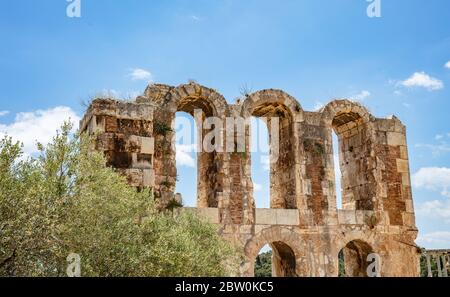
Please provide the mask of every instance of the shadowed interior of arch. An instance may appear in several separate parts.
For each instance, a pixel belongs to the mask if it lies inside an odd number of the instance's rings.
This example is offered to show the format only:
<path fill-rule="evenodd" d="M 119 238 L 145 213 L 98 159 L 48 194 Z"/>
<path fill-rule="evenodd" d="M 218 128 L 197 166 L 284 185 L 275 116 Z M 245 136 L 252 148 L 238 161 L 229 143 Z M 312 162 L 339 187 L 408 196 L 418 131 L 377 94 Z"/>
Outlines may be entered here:
<path fill-rule="evenodd" d="M 368 259 L 369 254 L 373 253 L 373 250 L 371 246 L 365 242 L 361 240 L 353 240 L 348 243 L 344 248 L 340 250 L 338 257 L 339 265 L 339 277 L 367 277 Z"/>
<path fill-rule="evenodd" d="M 332 122 L 333 149 L 335 164 L 335 179 L 337 203 L 337 208 L 347 210 L 373 210 L 373 203 L 372 199 L 375 194 L 371 192 L 370 184 L 375 182 L 374 177 L 370 174 L 366 174 L 369 170 L 367 161 L 370 156 L 370 137 L 367 124 L 359 114 L 354 112 L 345 112 L 336 114 Z"/>

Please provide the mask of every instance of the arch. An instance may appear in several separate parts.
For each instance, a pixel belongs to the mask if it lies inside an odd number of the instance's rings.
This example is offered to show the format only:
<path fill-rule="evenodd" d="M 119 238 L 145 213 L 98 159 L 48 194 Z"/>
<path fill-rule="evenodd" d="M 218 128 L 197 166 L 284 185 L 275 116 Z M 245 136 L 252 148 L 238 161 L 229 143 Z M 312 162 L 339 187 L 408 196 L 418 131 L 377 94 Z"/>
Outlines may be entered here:
<path fill-rule="evenodd" d="M 271 149 L 270 154 L 270 204 L 271 208 L 281 208 L 292 209 L 297 208 L 296 181 L 295 161 L 296 159 L 297 133 L 295 123 L 303 120 L 303 110 L 295 98 L 280 90 L 269 89 L 256 92 L 248 95 L 242 104 L 241 109 L 241 114 L 244 119 L 248 119 L 253 116 L 260 118 L 266 118 L 266 122 L 268 126 L 270 145 Z M 278 151 L 273 149 L 278 146 Z M 277 118 L 276 122 L 273 118 Z M 276 134 L 274 129 L 277 129 Z"/>
<path fill-rule="evenodd" d="M 337 256 L 340 276 L 355 277 L 367 277 L 367 269 L 369 264 L 368 260 L 368 256 L 374 253 L 374 250 L 370 244 L 363 240 L 357 239 L 353 239 L 355 240 L 348 241 L 339 251 Z"/>
<path fill-rule="evenodd" d="M 228 105 L 224 97 L 216 91 L 193 82 L 175 87 L 160 85 L 149 86 L 145 93 L 149 100 L 159 103 L 159 107 L 154 114 L 154 128 L 158 125 L 166 127 L 167 135 L 155 135 L 155 175 L 157 183 L 156 190 L 157 196 L 164 196 L 163 201 L 173 200 L 177 177 L 175 139 L 175 133 L 173 133 L 176 112 L 186 112 L 195 118 L 199 139 L 198 145 L 202 145 L 205 136 L 213 129 L 223 129 L 223 127 L 215 127 L 208 129 L 203 126 L 204 120 L 210 117 L 220 118 L 224 124 L 229 111 Z M 220 193 L 223 192 L 225 171 L 222 167 L 224 155 L 221 151 L 205 151 L 202 146 L 197 155 L 197 207 L 202 208 L 218 208 Z M 158 151 L 161 147 L 165 148 L 163 152 Z M 195 113 L 198 109 L 201 113 Z"/>
<path fill-rule="evenodd" d="M 290 113 L 294 118 L 295 121 L 302 121 L 304 112 L 299 102 L 293 97 L 285 92 L 281 90 L 273 89 L 267 89 L 255 92 L 247 96 L 242 104 L 241 113 L 244 118 L 248 118 L 254 114 L 257 107 L 266 105 L 279 106 L 284 106 Z"/>
<path fill-rule="evenodd" d="M 332 152 L 339 155 L 339 164 L 334 166 L 340 168 L 342 209 L 349 210 L 373 210 L 375 206 L 376 188 L 375 178 L 371 170 L 373 145 L 374 140 L 372 124 L 374 117 L 370 114 L 366 108 L 358 103 L 343 99 L 345 100 L 336 100 L 329 103 L 320 111 L 322 125 L 326 127 L 328 136 L 330 149 L 332 149 L 332 131 L 336 133 L 338 140 L 338 152 Z M 335 175 L 334 184 L 337 184 Z"/>
<path fill-rule="evenodd" d="M 228 104 L 223 96 L 215 90 L 203 86 L 196 83 L 189 83 L 187 84 L 183 84 L 170 90 L 167 100 L 165 103 L 171 112 L 182 111 L 193 114 L 194 109 L 200 109 L 208 116 L 224 117 L 228 115 Z"/>
<path fill-rule="evenodd" d="M 338 117 L 347 114 L 357 115 L 366 123 L 370 122 L 373 118 L 369 111 L 362 105 L 356 102 L 346 99 L 338 99 L 330 102 L 326 105 L 319 111 L 321 114 L 321 123 L 326 126 L 331 127 L 333 126 L 333 121 Z M 351 119 L 347 118 L 349 120 Z"/>
<path fill-rule="evenodd" d="M 266 244 L 270 244 L 273 252 L 278 259 L 277 263 L 272 262 L 275 272 L 275 276 L 294 276 L 298 275 L 299 267 L 298 263 L 300 258 L 298 235 L 289 229 L 277 226 L 267 228 L 255 235 L 248 241 L 244 247 L 244 252 L 247 259 L 244 274 L 248 276 L 253 276 L 254 272 L 255 260 L 259 252 Z M 293 259 L 295 262 L 291 263 Z"/>

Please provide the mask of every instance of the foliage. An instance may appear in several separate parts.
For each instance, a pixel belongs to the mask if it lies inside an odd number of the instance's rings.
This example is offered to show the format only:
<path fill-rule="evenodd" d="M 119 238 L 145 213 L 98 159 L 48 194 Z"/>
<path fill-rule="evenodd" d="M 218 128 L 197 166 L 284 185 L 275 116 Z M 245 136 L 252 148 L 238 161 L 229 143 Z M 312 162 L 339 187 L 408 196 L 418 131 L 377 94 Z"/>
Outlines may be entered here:
<path fill-rule="evenodd" d="M 235 274 L 239 259 L 235 249 L 220 237 L 215 226 L 189 212 L 183 211 L 171 213 L 157 211 L 152 195 L 148 190 L 138 191 L 128 186 L 124 178 L 105 165 L 105 160 L 102 154 L 90 151 L 93 141 L 85 136 L 70 136 L 71 125 L 65 124 L 51 143 L 45 146 L 39 144 L 40 157 L 24 159 L 21 145 L 6 137 L 0 141 L 0 276 L 65 276 L 67 265 L 66 257 L 72 252 L 81 256 L 81 272 L 83 276 L 217 276 Z"/>
<path fill-rule="evenodd" d="M 157 135 L 159 135 L 166 136 L 168 133 L 173 131 L 171 127 L 166 124 L 165 123 L 156 121 L 154 124 L 154 130 Z"/>
<path fill-rule="evenodd" d="M 258 255 L 256 259 L 255 265 L 255 269 L 254 273 L 255 277 L 271 277 L 272 275 L 272 251 L 267 251 L 269 252 L 264 252 Z"/>
<path fill-rule="evenodd" d="M 420 259 L 420 273 L 421 277 L 428 277 L 428 272 L 426 256 L 422 255 Z M 436 258 L 432 256 L 430 256 L 430 261 L 433 277 L 438 277 L 438 268 Z"/>
<path fill-rule="evenodd" d="M 346 277 L 345 266 L 344 254 L 343 250 L 341 250 L 338 255 L 338 277 Z"/>

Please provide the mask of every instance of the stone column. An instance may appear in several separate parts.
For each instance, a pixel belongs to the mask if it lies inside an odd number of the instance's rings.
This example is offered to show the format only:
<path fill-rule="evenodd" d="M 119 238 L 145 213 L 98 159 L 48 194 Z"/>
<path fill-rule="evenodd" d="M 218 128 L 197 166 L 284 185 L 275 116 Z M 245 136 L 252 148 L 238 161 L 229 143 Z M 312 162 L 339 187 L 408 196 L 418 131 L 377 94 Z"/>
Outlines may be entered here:
<path fill-rule="evenodd" d="M 426 254 L 427 268 L 428 273 L 428 277 L 433 277 L 431 266 L 431 264 L 430 255 L 428 254 Z"/>
<path fill-rule="evenodd" d="M 440 259 L 441 260 L 439 255 L 437 255 L 436 254 L 435 259 L 437 263 L 438 273 L 438 277 L 442 277 L 443 276 L 442 273 L 441 263 Z"/>

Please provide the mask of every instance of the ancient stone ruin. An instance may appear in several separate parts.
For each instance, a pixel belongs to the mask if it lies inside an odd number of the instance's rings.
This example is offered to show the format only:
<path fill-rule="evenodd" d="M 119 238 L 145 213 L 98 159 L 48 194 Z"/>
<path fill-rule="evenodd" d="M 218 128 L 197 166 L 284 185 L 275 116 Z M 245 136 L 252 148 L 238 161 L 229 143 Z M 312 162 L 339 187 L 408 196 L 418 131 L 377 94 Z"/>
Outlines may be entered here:
<path fill-rule="evenodd" d="M 273 248 L 273 276 L 338 276 L 340 254 L 344 256 L 346 276 L 367 276 L 372 254 L 379 255 L 379 276 L 418 276 L 420 251 L 414 241 L 417 235 L 411 189 L 405 126 L 396 117 L 376 118 L 359 104 L 348 100 L 334 100 L 317 112 L 304 111 L 296 99 L 280 90 L 263 90 L 247 95 L 235 104 L 228 104 L 224 97 L 214 90 L 194 83 L 174 87 L 158 84 L 150 85 L 142 96 L 131 102 L 103 99 L 94 100 L 81 122 L 81 131 L 98 134 L 96 148 L 106 154 L 108 164 L 126 176 L 131 186 L 152 188 L 155 197 L 162 206 L 181 199 L 174 191 L 177 178 L 173 126 L 176 112 L 183 111 L 194 115 L 195 110 L 201 110 L 200 118 L 216 117 L 224 121 L 220 141 L 233 143 L 240 136 L 250 139 L 250 127 L 229 133 L 229 118 L 271 117 L 279 120 L 279 156 L 270 169 L 270 209 L 256 209 L 254 200 L 249 145 L 247 140 L 243 151 L 228 152 L 222 151 L 198 152 L 198 160 L 197 211 L 219 226 L 222 236 L 240 246 L 246 257 L 240 268 L 243 276 L 253 276 L 255 259 L 262 247 L 268 244 Z M 335 178 L 332 137 L 333 130 L 337 135 L 339 140 L 339 158 L 342 186 L 342 209 L 337 209 Z M 198 134 L 203 135 L 209 130 L 202 126 Z"/>
<path fill-rule="evenodd" d="M 450 267 L 450 250 L 424 250 L 423 255 L 426 260 L 426 267 L 427 276 L 430 277 L 436 276 L 439 277 L 449 277 Z M 436 265 L 436 270 L 434 274 L 433 271 L 432 263 Z"/>

